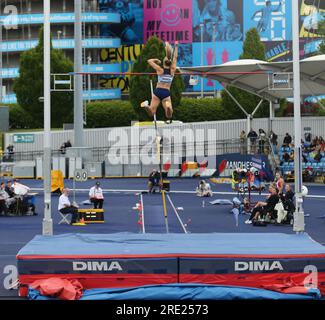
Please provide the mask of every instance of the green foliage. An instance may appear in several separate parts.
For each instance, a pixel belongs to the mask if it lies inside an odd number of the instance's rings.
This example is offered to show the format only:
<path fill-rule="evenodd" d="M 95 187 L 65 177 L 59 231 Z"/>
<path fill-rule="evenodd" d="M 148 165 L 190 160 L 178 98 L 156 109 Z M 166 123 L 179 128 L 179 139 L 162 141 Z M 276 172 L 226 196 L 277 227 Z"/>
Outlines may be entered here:
<path fill-rule="evenodd" d="M 130 80 L 130 93 L 129 95 L 130 101 L 136 113 L 138 114 L 141 121 L 149 119 L 149 118 L 145 110 L 140 107 L 141 102 L 146 100 L 150 101 L 151 95 L 150 80 L 153 80 L 153 88 L 155 88 L 157 81 L 157 75 L 151 75 L 149 76 L 132 76 Z M 165 49 L 163 44 L 156 36 L 152 36 L 147 42 L 137 60 L 134 64 L 132 72 L 146 72 L 151 73 L 155 72 L 147 63 L 148 59 L 156 58 L 162 61 L 165 56 Z M 171 89 L 171 97 L 174 111 L 176 111 L 181 101 L 181 96 L 185 86 L 181 75 L 176 75 L 174 78 Z M 157 112 L 157 119 L 164 119 L 164 111 L 160 107 Z"/>
<path fill-rule="evenodd" d="M 35 123 L 33 118 L 30 113 L 18 105 L 16 104 L 12 104 L 10 105 L 9 106 L 9 119 L 10 129 L 27 129 L 34 128 Z"/>
<path fill-rule="evenodd" d="M 17 102 L 22 108 L 33 116 L 35 127 L 43 127 L 43 103 L 39 101 L 39 97 L 44 97 L 43 78 L 43 30 L 41 27 L 39 37 L 39 44 L 34 48 L 23 53 L 20 58 L 20 76 L 14 81 L 14 91 L 17 96 Z M 71 122 L 73 113 L 73 94 L 69 92 L 52 92 L 51 97 L 51 107 L 52 127 L 61 127 L 64 122 Z M 52 43 L 51 46 L 51 73 L 68 73 L 74 70 L 72 61 L 65 57 L 63 51 L 52 48 Z"/>
<path fill-rule="evenodd" d="M 222 106 L 222 102 L 221 99 L 213 98 L 215 99 L 209 98 L 198 99 L 188 98 L 183 98 L 180 105 L 177 109 L 174 115 L 174 120 L 179 120 L 185 122 L 192 122 L 215 121 L 222 120 L 226 119 L 224 110 Z"/>
<path fill-rule="evenodd" d="M 243 44 L 243 53 L 240 55 L 240 59 L 255 59 L 264 61 L 266 60 L 265 53 L 265 48 L 263 44 L 260 39 L 260 37 L 256 28 L 251 28 L 253 29 L 248 30 L 246 34 L 245 40 Z M 228 86 L 227 90 L 228 89 L 231 93 L 239 102 L 245 109 L 250 115 L 253 111 L 261 99 L 255 95 L 234 87 Z M 224 90 L 222 93 L 222 104 L 225 111 L 228 119 L 235 119 L 247 117 L 245 115 L 227 93 Z M 264 101 L 257 112 L 256 111 L 255 117 L 267 117 L 269 112 L 269 103 Z"/>
<path fill-rule="evenodd" d="M 137 116 L 132 106 L 129 101 L 111 100 L 112 101 L 98 102 L 92 102 L 87 105 L 87 128 L 113 127 L 128 126 L 131 124 L 131 121 L 137 120 Z"/>

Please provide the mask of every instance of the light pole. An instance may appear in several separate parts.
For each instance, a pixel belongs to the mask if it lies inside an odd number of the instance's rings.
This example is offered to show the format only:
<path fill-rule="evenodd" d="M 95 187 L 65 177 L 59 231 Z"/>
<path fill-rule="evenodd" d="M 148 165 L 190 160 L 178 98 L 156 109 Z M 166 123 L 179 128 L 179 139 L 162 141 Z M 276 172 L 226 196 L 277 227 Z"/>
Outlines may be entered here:
<path fill-rule="evenodd" d="M 302 204 L 303 204 L 302 189 L 302 174 L 301 135 L 301 102 L 300 79 L 300 61 L 299 38 L 299 6 L 298 1 L 292 0 L 292 35 L 293 57 L 293 77 L 294 99 L 294 123 L 295 139 L 294 143 L 295 145 L 294 149 L 295 159 L 294 163 L 295 173 L 295 182 L 296 204 L 296 210 L 294 214 L 294 221 L 293 230 L 298 233 L 304 232 L 305 228 L 304 215 Z"/>
<path fill-rule="evenodd" d="M 74 76 L 75 80 L 74 95 L 74 141 L 75 147 L 83 147 L 84 143 L 83 132 L 83 121 L 84 123 L 83 114 L 83 86 L 82 65 L 82 1 L 78 0 L 74 0 L 75 19 L 74 32 L 75 45 L 74 54 L 74 70 L 75 74 Z"/>
<path fill-rule="evenodd" d="M 201 39 L 201 66 L 203 66 L 204 62 L 204 52 L 203 45 L 204 29 L 204 23 L 200 23 Z M 204 85 L 204 80 L 202 76 L 201 78 L 201 98 L 203 98 L 204 94 L 203 95 Z"/>
<path fill-rule="evenodd" d="M 42 230 L 42 235 L 53 235 L 53 222 L 51 216 L 51 76 L 50 45 L 50 0 L 44 0 L 44 214 Z"/>

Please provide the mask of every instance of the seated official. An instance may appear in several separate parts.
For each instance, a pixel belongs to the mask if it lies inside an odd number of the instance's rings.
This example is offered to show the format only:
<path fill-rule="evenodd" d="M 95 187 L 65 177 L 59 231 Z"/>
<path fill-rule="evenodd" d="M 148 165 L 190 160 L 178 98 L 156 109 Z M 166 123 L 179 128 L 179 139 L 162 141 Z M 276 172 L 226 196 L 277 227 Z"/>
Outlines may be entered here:
<path fill-rule="evenodd" d="M 150 173 L 149 178 L 148 185 L 149 193 L 154 193 L 155 191 L 155 187 L 159 186 L 159 189 L 161 189 L 160 180 L 160 172 L 156 170 L 154 170 Z"/>
<path fill-rule="evenodd" d="M 9 197 L 7 198 L 6 202 L 9 209 L 9 211 L 13 211 L 13 209 L 15 205 L 17 202 L 16 195 L 14 191 L 13 182 L 10 180 L 8 180 L 6 186 L 5 185 L 5 190 Z"/>
<path fill-rule="evenodd" d="M 9 197 L 9 196 L 5 190 L 5 184 L 3 181 L 0 186 L 0 215 L 7 215 L 8 209 L 7 204 L 6 202 Z"/>
<path fill-rule="evenodd" d="M 30 188 L 27 186 L 20 183 L 19 183 L 17 179 L 14 179 L 12 186 L 15 196 L 15 197 L 17 201 L 21 201 L 22 207 L 22 212 L 23 214 L 31 212 L 33 215 L 37 215 L 35 212 L 35 205 L 30 201 L 32 197 L 28 194 L 30 192 Z"/>
<path fill-rule="evenodd" d="M 205 181 L 206 180 L 201 180 L 197 188 L 196 187 L 196 192 L 197 196 L 202 197 L 211 197 L 213 195 L 210 184 Z"/>
<path fill-rule="evenodd" d="M 104 198 L 102 189 L 100 187 L 100 182 L 96 182 L 95 186 L 92 187 L 89 192 L 89 198 L 92 203 L 93 203 L 94 207 L 94 209 L 102 209 L 103 207 Z"/>
<path fill-rule="evenodd" d="M 72 215 L 71 224 L 76 223 L 78 220 L 79 222 L 79 217 L 78 208 L 70 204 L 69 195 L 70 190 L 68 188 L 64 188 L 62 192 L 62 194 L 59 199 L 58 210 L 63 214 L 70 214 Z"/>
<path fill-rule="evenodd" d="M 273 215 L 275 206 L 279 201 L 278 190 L 272 186 L 270 186 L 269 191 L 270 193 L 267 197 L 266 201 L 264 202 L 258 202 L 252 211 L 251 215 L 249 219 L 244 222 L 247 224 L 251 224 L 253 221 L 257 221 L 260 217 L 263 218 L 268 214 L 269 215 Z"/>

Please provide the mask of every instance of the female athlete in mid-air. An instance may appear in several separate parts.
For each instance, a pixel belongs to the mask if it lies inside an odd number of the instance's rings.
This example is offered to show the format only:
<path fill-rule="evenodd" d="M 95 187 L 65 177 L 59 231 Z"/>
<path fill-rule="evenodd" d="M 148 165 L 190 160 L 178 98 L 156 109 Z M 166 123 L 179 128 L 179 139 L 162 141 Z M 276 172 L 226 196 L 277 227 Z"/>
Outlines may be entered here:
<path fill-rule="evenodd" d="M 148 101 L 144 101 L 140 106 L 145 108 L 150 116 L 153 117 L 156 113 L 158 107 L 161 101 L 163 107 L 165 111 L 166 118 L 171 121 L 173 112 L 172 104 L 171 100 L 170 91 L 173 79 L 177 68 L 178 46 L 178 42 L 175 42 L 174 55 L 172 52 L 172 48 L 168 42 L 166 42 L 166 56 L 163 61 L 163 65 L 161 67 L 161 61 L 158 59 L 149 59 L 148 64 L 156 70 L 158 77 L 158 82 L 156 88 L 153 92 L 151 101 L 150 106 Z"/>

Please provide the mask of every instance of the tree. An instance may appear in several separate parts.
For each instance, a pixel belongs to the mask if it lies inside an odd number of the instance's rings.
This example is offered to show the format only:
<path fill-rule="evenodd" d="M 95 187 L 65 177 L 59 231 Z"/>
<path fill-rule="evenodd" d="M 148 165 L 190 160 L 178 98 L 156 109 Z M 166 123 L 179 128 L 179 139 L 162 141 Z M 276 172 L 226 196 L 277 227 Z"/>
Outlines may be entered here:
<path fill-rule="evenodd" d="M 14 91 L 16 94 L 18 104 L 32 116 L 35 127 L 43 127 L 43 102 L 39 102 L 39 98 L 44 96 L 43 82 L 43 28 L 41 28 L 39 34 L 39 42 L 36 47 L 23 53 L 20 58 L 20 76 L 14 81 Z M 70 92 L 51 92 L 51 109 L 52 127 L 61 127 L 64 122 L 71 122 L 73 113 L 73 94 Z M 51 41 L 51 73 L 68 73 L 73 71 L 73 64 L 71 60 L 67 58 L 61 50 L 53 49 Z"/>
<path fill-rule="evenodd" d="M 325 20 L 324 20 L 320 22 L 319 23 L 318 27 L 319 33 L 320 34 L 325 37 Z M 325 54 L 325 40 L 323 40 L 319 47 L 319 54 Z"/>
<path fill-rule="evenodd" d="M 146 100 L 151 100 L 151 96 L 150 79 L 153 83 L 153 88 L 155 88 L 157 81 L 157 75 L 145 75 L 138 76 L 136 75 L 131 77 L 130 82 L 130 88 L 129 99 L 135 111 L 139 116 L 139 120 L 147 120 L 149 117 L 146 112 L 140 107 L 140 103 Z M 144 47 L 136 62 L 134 63 L 133 72 L 137 73 L 138 72 L 153 73 L 154 71 L 147 63 L 147 59 L 155 58 L 162 61 L 165 56 L 165 50 L 164 45 L 156 36 L 152 36 Z M 175 75 L 171 88 L 171 97 L 174 110 L 180 104 L 182 92 L 185 90 L 185 86 L 181 75 Z M 162 108 L 158 108 L 157 115 L 157 119 L 161 119 L 165 117 Z"/>
<path fill-rule="evenodd" d="M 249 59 L 266 60 L 265 53 L 265 48 L 263 44 L 260 39 L 260 37 L 256 28 L 251 28 L 253 29 L 248 30 L 246 34 L 245 40 L 243 44 L 243 52 L 240 56 L 240 59 Z M 227 88 L 231 93 L 239 102 L 250 115 L 257 105 L 261 98 L 255 95 L 234 87 L 228 86 Z M 239 108 L 227 93 L 228 92 L 222 91 L 223 108 L 229 119 L 233 119 L 242 118 L 246 116 Z M 268 102 L 263 102 L 259 110 L 255 115 L 255 117 L 260 117 L 267 116 L 269 111 L 268 106 Z"/>

